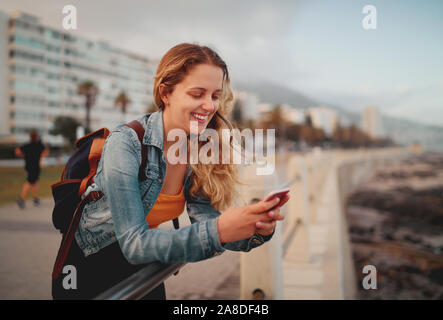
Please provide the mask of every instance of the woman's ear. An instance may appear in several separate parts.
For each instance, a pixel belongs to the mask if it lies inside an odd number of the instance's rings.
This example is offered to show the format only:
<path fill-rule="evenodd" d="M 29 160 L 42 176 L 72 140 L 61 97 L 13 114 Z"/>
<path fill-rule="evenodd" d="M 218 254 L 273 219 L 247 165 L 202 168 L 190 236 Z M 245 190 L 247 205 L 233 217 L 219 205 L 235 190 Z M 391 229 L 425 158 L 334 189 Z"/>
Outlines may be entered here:
<path fill-rule="evenodd" d="M 163 83 L 159 85 L 159 93 L 162 100 L 165 106 L 168 105 L 169 101 L 169 94 L 168 89 Z"/>

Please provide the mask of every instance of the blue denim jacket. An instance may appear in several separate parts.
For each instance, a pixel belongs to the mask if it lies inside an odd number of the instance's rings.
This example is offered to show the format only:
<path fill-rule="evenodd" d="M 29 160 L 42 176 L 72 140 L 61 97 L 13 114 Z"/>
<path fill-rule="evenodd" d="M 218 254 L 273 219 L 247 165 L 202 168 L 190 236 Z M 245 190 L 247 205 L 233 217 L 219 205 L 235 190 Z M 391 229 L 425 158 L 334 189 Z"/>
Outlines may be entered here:
<path fill-rule="evenodd" d="M 272 237 L 256 234 L 250 238 L 221 245 L 217 228 L 217 218 L 221 213 L 214 208 L 206 196 L 190 196 L 189 191 L 192 183 L 190 178 L 191 168 L 187 167 L 184 190 L 187 211 L 192 224 L 175 230 L 149 229 L 146 218 L 156 201 L 162 188 L 167 165 L 163 150 L 163 127 L 162 110 L 146 115 L 139 119 L 145 129 L 143 143 L 147 145 L 147 165 L 145 171 L 147 179 L 139 183 L 138 174 L 141 161 L 141 145 L 135 131 L 123 125 L 117 127 L 107 138 L 94 180 L 94 184 L 87 189 L 83 196 L 92 191 L 103 191 L 103 197 L 86 205 L 75 236 L 77 243 L 86 256 L 95 253 L 117 240 L 126 259 L 132 264 L 138 264 L 156 261 L 167 263 L 179 261 L 186 262 L 195 262 L 221 254 L 225 249 L 237 251 L 248 251 L 260 245 Z"/>

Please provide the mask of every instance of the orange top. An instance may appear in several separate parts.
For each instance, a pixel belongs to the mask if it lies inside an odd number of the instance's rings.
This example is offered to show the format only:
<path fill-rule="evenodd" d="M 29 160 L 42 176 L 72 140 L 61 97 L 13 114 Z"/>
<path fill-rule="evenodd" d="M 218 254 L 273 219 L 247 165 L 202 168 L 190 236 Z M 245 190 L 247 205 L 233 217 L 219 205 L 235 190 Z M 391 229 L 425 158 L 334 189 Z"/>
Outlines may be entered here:
<path fill-rule="evenodd" d="M 146 217 L 146 222 L 147 220 L 150 229 L 157 228 L 160 224 L 174 219 L 180 216 L 184 209 L 185 203 L 184 190 L 183 186 L 181 190 L 177 195 L 171 195 L 160 193 L 158 198 L 156 202 L 151 210 Z"/>

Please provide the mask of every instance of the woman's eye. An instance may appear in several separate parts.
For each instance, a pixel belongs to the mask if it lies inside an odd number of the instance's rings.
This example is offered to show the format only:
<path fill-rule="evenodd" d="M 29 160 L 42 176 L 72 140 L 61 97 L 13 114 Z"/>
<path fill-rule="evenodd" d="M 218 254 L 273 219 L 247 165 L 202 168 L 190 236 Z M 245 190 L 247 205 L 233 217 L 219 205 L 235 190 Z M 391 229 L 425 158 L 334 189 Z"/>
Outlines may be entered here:
<path fill-rule="evenodd" d="M 197 99 L 202 97 L 202 95 L 196 94 L 191 94 L 192 97 Z"/>
<path fill-rule="evenodd" d="M 213 100 L 219 100 L 220 97 L 218 96 L 213 96 Z"/>

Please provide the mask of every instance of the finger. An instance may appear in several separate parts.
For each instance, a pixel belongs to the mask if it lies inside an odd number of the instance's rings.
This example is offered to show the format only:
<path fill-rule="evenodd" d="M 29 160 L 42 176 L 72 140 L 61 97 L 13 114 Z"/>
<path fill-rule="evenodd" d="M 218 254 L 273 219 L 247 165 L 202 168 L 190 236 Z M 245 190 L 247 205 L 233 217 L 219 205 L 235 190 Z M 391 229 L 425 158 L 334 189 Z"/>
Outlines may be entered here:
<path fill-rule="evenodd" d="M 281 200 L 278 204 L 278 208 L 281 208 L 290 198 L 289 194 L 286 194 Z"/>
<path fill-rule="evenodd" d="M 254 217 L 255 223 L 259 221 L 268 223 L 274 220 L 274 218 L 269 217 L 269 212 L 265 212 L 260 214 L 254 215 Z"/>
<path fill-rule="evenodd" d="M 253 212 L 258 213 L 262 213 L 268 211 L 279 203 L 280 199 L 278 197 L 270 201 L 261 201 L 255 204 L 253 204 L 249 205 L 249 209 Z"/>
<path fill-rule="evenodd" d="M 279 209 L 275 209 L 268 212 L 268 217 L 272 218 L 274 220 L 283 220 L 285 217 L 282 213 L 281 214 Z"/>
<path fill-rule="evenodd" d="M 275 221 L 269 222 L 258 221 L 256 224 L 257 232 L 260 233 L 272 233 L 275 228 L 276 223 Z"/>
<path fill-rule="evenodd" d="M 274 207 L 276 208 L 271 211 L 275 211 L 277 209 L 281 208 L 290 198 L 289 194 L 285 194 L 285 196 L 284 197 L 279 200 L 281 201 L 279 201 L 277 206 Z"/>

